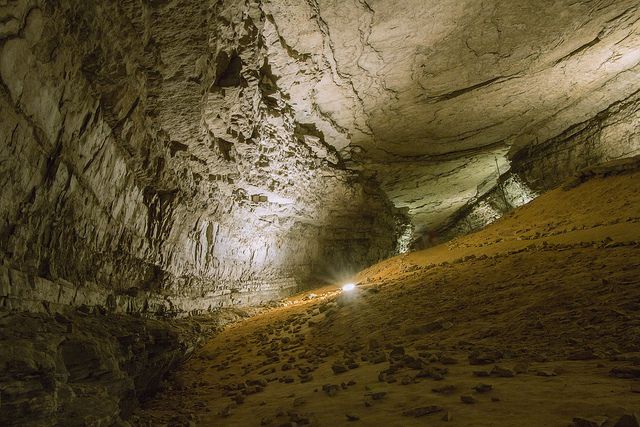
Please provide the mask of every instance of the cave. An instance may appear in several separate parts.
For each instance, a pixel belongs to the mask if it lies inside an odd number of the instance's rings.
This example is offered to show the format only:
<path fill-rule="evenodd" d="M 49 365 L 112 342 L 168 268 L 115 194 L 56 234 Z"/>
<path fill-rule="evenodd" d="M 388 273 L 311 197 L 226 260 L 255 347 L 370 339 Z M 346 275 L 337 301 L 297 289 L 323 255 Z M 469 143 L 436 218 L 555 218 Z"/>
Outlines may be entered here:
<path fill-rule="evenodd" d="M 0 426 L 185 426 L 519 426 L 640 427 L 640 4 L 635 0 L 306 0 L 0 0 Z"/>

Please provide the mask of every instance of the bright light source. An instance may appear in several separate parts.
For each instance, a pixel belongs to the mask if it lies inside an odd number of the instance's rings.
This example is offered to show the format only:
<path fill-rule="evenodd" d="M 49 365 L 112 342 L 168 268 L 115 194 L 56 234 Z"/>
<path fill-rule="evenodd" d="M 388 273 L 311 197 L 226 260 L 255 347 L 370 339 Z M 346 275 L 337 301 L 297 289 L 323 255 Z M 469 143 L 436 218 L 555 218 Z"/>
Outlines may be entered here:
<path fill-rule="evenodd" d="M 352 283 L 349 283 L 342 286 L 342 291 L 345 292 L 349 292 L 354 290 L 356 286 L 356 285 Z"/>

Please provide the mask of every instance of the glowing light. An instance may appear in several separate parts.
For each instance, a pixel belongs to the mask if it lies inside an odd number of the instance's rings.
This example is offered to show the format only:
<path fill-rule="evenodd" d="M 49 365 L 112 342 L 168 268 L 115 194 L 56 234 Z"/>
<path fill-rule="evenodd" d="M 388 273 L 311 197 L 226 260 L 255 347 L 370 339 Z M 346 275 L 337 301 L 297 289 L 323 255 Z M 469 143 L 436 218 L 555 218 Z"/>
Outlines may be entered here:
<path fill-rule="evenodd" d="M 354 290 L 356 286 L 356 285 L 352 283 L 349 283 L 342 286 L 342 291 L 345 292 L 349 292 Z"/>

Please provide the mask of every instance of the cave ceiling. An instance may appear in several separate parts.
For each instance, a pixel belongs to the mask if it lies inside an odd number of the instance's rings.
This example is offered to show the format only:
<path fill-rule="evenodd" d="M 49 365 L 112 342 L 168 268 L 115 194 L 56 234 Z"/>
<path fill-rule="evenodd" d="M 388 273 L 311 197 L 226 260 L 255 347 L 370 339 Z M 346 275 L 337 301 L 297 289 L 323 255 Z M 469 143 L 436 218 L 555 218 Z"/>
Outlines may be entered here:
<path fill-rule="evenodd" d="M 312 125 L 323 134 L 325 142 L 339 152 L 349 168 L 361 170 L 365 175 L 375 177 L 395 205 L 407 209 L 418 232 L 439 227 L 454 212 L 493 183 L 498 173 L 508 169 L 508 153 L 554 136 L 573 124 L 582 122 L 638 89 L 640 78 L 640 7 L 635 0 L 584 1 L 370 0 L 272 0 L 261 3 L 265 18 L 264 34 L 269 64 L 280 88 L 287 94 L 297 122 Z"/>

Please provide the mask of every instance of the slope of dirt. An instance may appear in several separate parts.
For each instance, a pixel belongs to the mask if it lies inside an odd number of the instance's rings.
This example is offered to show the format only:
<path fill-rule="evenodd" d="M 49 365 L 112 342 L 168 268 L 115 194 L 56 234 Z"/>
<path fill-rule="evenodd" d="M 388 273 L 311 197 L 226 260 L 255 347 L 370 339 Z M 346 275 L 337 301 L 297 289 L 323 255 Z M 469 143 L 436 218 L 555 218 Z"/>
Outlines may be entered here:
<path fill-rule="evenodd" d="M 420 426 L 425 425 L 498 426 L 636 426 L 633 416 L 626 418 L 628 424 L 616 424 L 620 417 L 640 410 L 640 170 L 607 176 L 607 168 L 586 181 L 553 190 L 483 230 L 440 246 L 387 260 L 360 273 L 356 290 L 343 294 L 336 285 L 294 297 L 286 305 L 228 328 L 182 367 L 164 391 L 135 415 L 134 425 L 275 426 L 314 425 Z"/>

